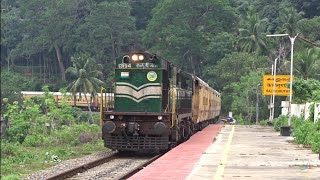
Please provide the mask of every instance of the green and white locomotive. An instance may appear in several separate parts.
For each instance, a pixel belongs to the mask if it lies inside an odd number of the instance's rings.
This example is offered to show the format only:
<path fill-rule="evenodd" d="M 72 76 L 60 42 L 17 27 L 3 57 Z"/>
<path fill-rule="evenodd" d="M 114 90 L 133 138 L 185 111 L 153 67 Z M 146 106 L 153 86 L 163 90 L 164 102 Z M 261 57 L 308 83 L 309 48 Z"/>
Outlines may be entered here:
<path fill-rule="evenodd" d="M 102 134 L 105 147 L 116 150 L 123 151 L 160 151 L 169 149 L 186 140 L 194 133 L 217 119 L 220 113 L 220 94 L 196 76 L 183 71 L 174 66 L 171 62 L 165 60 L 154 54 L 146 52 L 133 52 L 116 61 L 114 92 L 114 103 L 113 107 L 102 105 L 101 112 Z M 102 99 L 101 104 L 105 104 Z M 105 94 L 111 94 L 106 92 Z"/>

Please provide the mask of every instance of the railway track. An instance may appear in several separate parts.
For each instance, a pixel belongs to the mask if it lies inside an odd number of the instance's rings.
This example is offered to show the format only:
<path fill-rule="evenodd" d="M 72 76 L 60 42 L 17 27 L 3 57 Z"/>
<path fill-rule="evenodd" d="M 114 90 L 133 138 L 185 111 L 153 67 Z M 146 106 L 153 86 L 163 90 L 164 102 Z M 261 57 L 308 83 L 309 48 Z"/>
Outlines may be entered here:
<path fill-rule="evenodd" d="M 106 157 L 101 158 L 97 160 L 83 164 L 50 177 L 46 178 L 46 180 L 57 180 L 68 179 L 72 180 L 91 179 L 126 179 L 130 177 L 160 157 L 162 154 L 150 156 L 143 155 L 127 154 L 121 154 L 116 152 Z"/>
<path fill-rule="evenodd" d="M 120 180 L 127 179 L 136 173 L 141 170 L 148 165 L 163 155 L 164 154 L 159 154 L 161 155 L 157 155 L 152 158 L 148 161 L 139 166 L 134 169 L 130 171 L 126 174 L 125 174 L 119 178 Z"/>

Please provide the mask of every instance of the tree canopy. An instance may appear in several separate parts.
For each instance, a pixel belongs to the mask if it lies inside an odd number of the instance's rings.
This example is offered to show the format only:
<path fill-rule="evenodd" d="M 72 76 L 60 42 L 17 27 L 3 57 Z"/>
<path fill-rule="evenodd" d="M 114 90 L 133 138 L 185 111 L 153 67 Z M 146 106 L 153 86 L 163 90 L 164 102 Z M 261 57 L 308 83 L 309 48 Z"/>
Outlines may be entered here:
<path fill-rule="evenodd" d="M 228 1 L 214 0 L 215 1 L 193 0 L 174 0 L 176 1 L 166 0 L 158 4 L 152 12 L 152 18 L 147 27 L 144 39 L 148 46 L 151 46 L 151 50 L 159 54 L 165 55 L 169 60 L 172 60 L 182 68 L 200 76 L 203 69 L 203 61 L 210 61 L 205 59 L 208 46 L 220 32 L 232 32 L 237 21 L 237 17 L 234 9 L 230 5 Z"/>
<path fill-rule="evenodd" d="M 319 1 L 315 0 L 274 0 L 270 1 L 262 0 L 122 0 L 58 0 L 54 1 L 42 0 L 2 0 L 1 5 L 1 65 L 4 78 L 21 76 L 36 85 L 28 86 L 27 90 L 36 90 L 41 91 L 41 86 L 48 85 L 50 89 L 55 91 L 66 86 L 75 79 L 71 76 L 66 76 L 66 72 L 74 72 L 76 79 L 80 77 L 82 70 L 91 71 L 84 68 L 84 64 L 78 66 L 76 60 L 77 54 L 84 52 L 92 67 L 101 64 L 100 74 L 92 76 L 104 82 L 106 86 L 112 86 L 115 59 L 132 50 L 146 50 L 172 62 L 179 68 L 197 75 L 223 94 L 223 114 L 248 101 L 240 94 L 239 89 L 250 89 L 254 78 L 263 74 L 271 74 L 271 67 L 276 57 L 280 57 L 276 70 L 278 74 L 288 74 L 290 70 L 290 58 L 291 45 L 288 37 L 277 37 L 267 38 L 266 34 L 288 33 L 292 36 L 299 33 L 294 45 L 294 76 L 298 78 L 320 80 L 320 56 L 319 52 L 320 40 L 320 35 L 318 31 L 320 27 Z M 15 89 L 19 90 L 24 88 L 12 86 L 8 84 L 3 88 L 11 92 Z M 246 91 L 250 97 L 255 97 L 253 89 Z M 263 103 L 267 102 L 268 97 L 261 96 Z M 88 86 L 83 92 L 92 92 Z M 10 92 L 2 97 L 10 98 Z M 237 113 L 250 114 L 246 110 Z M 9 79 L 16 82 L 18 78 L 13 78 Z"/>

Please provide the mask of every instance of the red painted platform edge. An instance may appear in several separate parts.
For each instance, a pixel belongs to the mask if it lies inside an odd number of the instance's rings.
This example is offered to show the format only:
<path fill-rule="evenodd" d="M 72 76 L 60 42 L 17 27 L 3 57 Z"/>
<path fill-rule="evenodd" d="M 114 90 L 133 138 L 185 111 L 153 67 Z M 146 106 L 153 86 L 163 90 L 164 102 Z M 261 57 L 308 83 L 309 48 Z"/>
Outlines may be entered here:
<path fill-rule="evenodd" d="M 190 139 L 176 147 L 134 175 L 128 179 L 133 180 L 139 180 L 146 179 L 150 180 L 169 179 L 184 179 L 191 173 L 194 166 L 199 160 L 201 156 L 206 149 L 212 144 L 213 140 L 221 130 L 224 126 L 224 124 L 213 124 L 200 131 L 193 135 Z"/>

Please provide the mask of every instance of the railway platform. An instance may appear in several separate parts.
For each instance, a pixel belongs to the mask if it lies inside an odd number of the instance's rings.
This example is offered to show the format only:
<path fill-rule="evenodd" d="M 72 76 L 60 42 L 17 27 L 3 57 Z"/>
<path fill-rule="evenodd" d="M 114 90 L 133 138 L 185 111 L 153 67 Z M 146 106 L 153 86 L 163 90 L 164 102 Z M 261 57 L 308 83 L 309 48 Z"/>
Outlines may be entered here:
<path fill-rule="evenodd" d="M 308 149 L 304 148 L 299 145 L 292 143 L 292 137 L 280 136 L 280 132 L 275 132 L 271 127 L 231 125 L 219 125 L 209 125 L 208 127 L 192 136 L 189 140 L 170 151 L 131 177 L 130 180 L 185 180 L 200 180 L 204 179 L 217 180 L 223 179 L 227 180 L 231 179 L 242 180 L 272 180 L 277 179 L 281 180 L 302 179 L 312 179 L 316 180 L 320 179 L 320 162 L 318 154 L 314 154 Z"/>

